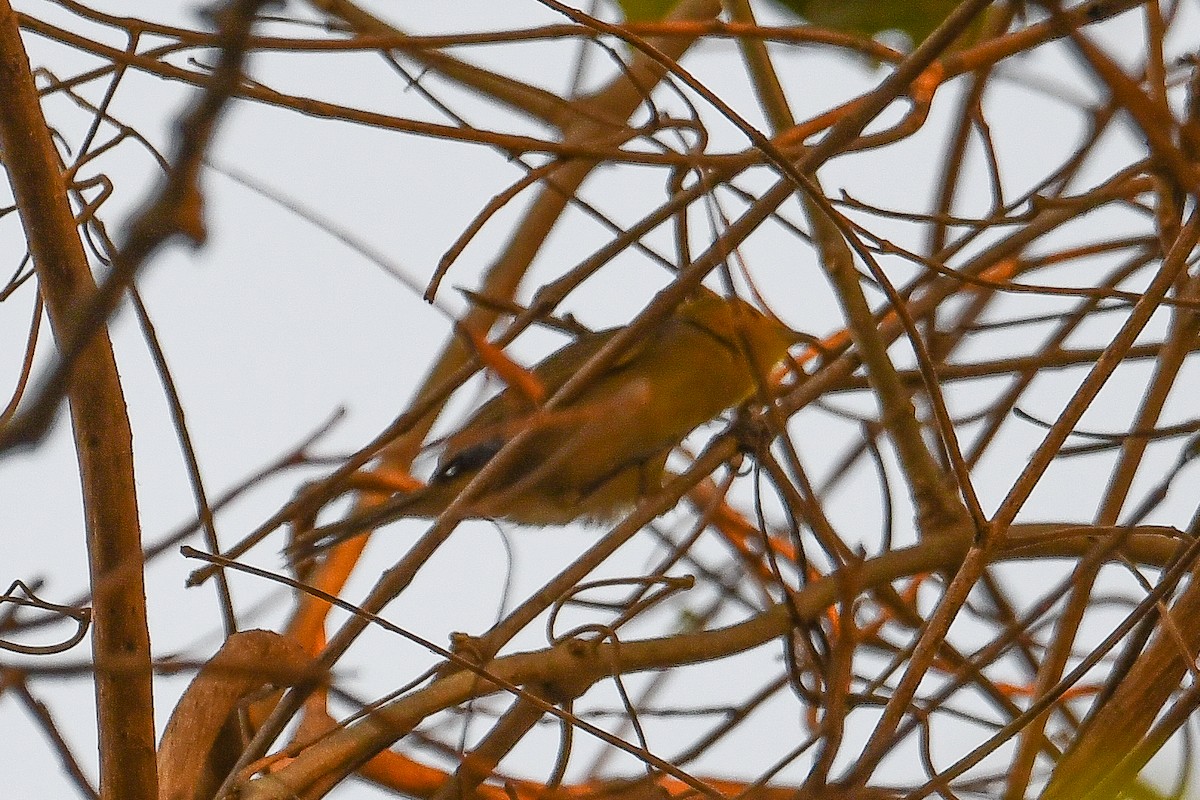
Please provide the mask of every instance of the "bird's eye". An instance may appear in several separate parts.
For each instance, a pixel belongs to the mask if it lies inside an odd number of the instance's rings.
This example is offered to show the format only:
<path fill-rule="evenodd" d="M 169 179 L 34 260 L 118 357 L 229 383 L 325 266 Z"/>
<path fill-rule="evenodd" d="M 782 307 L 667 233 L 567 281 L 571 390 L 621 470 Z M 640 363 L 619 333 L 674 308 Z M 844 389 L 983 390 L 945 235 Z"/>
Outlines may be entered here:
<path fill-rule="evenodd" d="M 431 480 L 432 483 L 443 483 L 454 479 L 465 473 L 477 471 L 485 465 L 503 447 L 503 442 L 499 440 L 493 440 L 468 447 L 456 454 L 436 471 Z"/>

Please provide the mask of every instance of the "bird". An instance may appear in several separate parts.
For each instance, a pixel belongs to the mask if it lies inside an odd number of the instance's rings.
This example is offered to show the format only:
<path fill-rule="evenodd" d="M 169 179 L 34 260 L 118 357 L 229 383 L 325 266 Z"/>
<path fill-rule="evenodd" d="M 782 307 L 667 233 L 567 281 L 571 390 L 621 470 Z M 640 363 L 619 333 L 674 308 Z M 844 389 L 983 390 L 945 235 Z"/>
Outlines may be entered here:
<path fill-rule="evenodd" d="M 628 347 L 598 376 L 566 403 L 551 409 L 540 408 L 529 393 L 510 385 L 486 402 L 446 439 L 435 470 L 426 487 L 402 493 L 340 521 L 297 534 L 291 550 L 309 554 L 400 518 L 434 518 L 447 508 L 470 481 L 521 433 L 523 437 L 507 452 L 487 483 L 466 504 L 464 516 L 506 520 L 527 526 L 556 526 L 578 521 L 601 524 L 618 519 L 642 498 L 661 488 L 668 455 L 692 430 L 754 397 L 762 377 L 783 360 L 801 337 L 774 317 L 761 312 L 740 298 L 725 298 L 703 287 Z M 549 396 L 556 392 L 622 329 L 616 328 L 583 334 L 534 366 L 529 372 Z"/>

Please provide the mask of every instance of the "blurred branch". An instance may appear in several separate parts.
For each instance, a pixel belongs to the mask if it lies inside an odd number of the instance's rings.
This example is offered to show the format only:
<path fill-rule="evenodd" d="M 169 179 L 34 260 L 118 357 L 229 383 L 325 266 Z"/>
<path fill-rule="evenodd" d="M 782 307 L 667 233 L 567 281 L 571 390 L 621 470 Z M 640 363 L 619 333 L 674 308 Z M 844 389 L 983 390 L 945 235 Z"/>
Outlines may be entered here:
<path fill-rule="evenodd" d="M 71 313 L 69 325 L 61 311 L 57 334 L 61 355 L 33 399 L 0 432 L 0 449 L 31 443 L 44 435 L 72 377 L 73 366 L 108 319 L 146 261 L 164 244 L 179 235 L 198 247 L 205 238 L 201 199 L 197 179 L 224 106 L 235 94 L 242 81 L 242 69 L 251 22 L 260 7 L 270 0 L 234 0 L 216 15 L 222 34 L 220 57 L 195 107 L 180 121 L 180 138 L 173 163 L 159 190 L 130 223 L 125 239 L 113 256 L 113 270 Z M 52 320 L 55 313 L 54 302 L 47 298 Z M 30 80 L 30 91 L 36 92 Z"/>

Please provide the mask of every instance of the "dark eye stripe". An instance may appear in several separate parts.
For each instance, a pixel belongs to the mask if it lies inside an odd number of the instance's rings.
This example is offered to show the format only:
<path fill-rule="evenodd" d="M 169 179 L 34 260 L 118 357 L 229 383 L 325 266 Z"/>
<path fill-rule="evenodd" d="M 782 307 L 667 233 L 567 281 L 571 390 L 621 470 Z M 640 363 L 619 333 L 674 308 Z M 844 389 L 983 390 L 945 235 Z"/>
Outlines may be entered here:
<path fill-rule="evenodd" d="M 431 479 L 431 483 L 443 483 L 466 473 L 479 470 L 499 452 L 503 445 L 501 440 L 492 440 L 466 448 L 455 455 L 451 460 L 440 466 Z"/>

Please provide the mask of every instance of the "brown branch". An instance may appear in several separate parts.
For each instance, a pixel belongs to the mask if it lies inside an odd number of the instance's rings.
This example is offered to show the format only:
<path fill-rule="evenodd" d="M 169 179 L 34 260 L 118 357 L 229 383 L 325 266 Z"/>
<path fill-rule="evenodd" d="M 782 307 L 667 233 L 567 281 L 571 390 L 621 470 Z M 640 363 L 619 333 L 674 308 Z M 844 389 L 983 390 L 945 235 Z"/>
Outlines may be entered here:
<path fill-rule="evenodd" d="M 382 751 L 430 715 L 476 698 L 524 684 L 551 685 L 561 681 L 599 680 L 608 675 L 657 670 L 722 659 L 760 646 L 790 631 L 797 613 L 803 619 L 815 619 L 842 597 L 843 579 L 836 573 L 797 590 L 790 602 L 778 604 L 743 622 L 717 629 L 617 644 L 592 643 L 570 640 L 546 650 L 509 655 L 488 662 L 481 668 L 451 673 L 374 711 L 365 718 L 327 736 L 277 772 L 242 786 L 243 800 L 299 796 L 308 797 L 312 786 L 325 785 L 330 770 L 344 771 Z M 932 541 L 914 547 L 891 551 L 852 566 L 855 587 L 863 592 L 904 577 L 954 566 L 960 556 Z M 1064 524 L 1046 524 L 1028 527 L 1014 526 L 1004 550 L 992 553 L 993 558 L 1025 557 L 1020 548 L 1031 538 L 1043 555 L 1076 556 L 1086 551 L 1094 537 L 1112 534 L 1114 530 Z M 1148 528 L 1120 531 L 1127 541 L 1137 536 L 1168 540 L 1169 555 L 1178 553 L 1183 546 L 1172 529 Z M 1119 559 L 1123 547 L 1110 555 Z"/>
<path fill-rule="evenodd" d="M 103 326 L 80 344 L 69 383 L 64 375 L 62 389 L 69 397 L 83 496 L 91 582 L 95 590 L 93 643 L 99 736 L 101 797 L 126 800 L 152 800 L 157 793 L 154 759 L 154 728 L 149 645 L 142 568 L 142 552 L 134 478 L 131 432 L 111 344 Z M 0 0 L 0 96 L 5 97 L 5 112 L 0 115 L 0 145 L 55 336 L 62 347 L 79 332 L 79 310 L 93 301 L 96 290 L 68 200 L 66 181 L 41 108 L 15 16 L 7 0 Z M 120 674 L 107 671 L 111 660 L 134 658 L 138 668 Z M 107 576 L 132 564 L 138 567 L 127 570 L 119 581 L 109 582 Z M 11 432 L 16 420 L 9 422 L 0 435 Z"/>
<path fill-rule="evenodd" d="M 251 630 L 232 635 L 196 675 L 173 711 L 163 735 L 157 758 L 160 781 L 158 800 L 188 800 L 211 797 L 240 752 L 236 712 L 243 703 L 267 688 L 290 686 L 319 676 L 313 669 L 312 660 L 289 638 L 265 630 Z"/>
<path fill-rule="evenodd" d="M 1012 487 L 997 512 L 995 522 L 1004 527 L 1013 520 L 1075 425 L 1120 363 L 1138 335 L 1186 267 L 1191 253 L 1200 237 L 1200 214 L 1194 213 L 1164 260 L 1160 269 L 1101 358 L 1095 365 Z"/>

